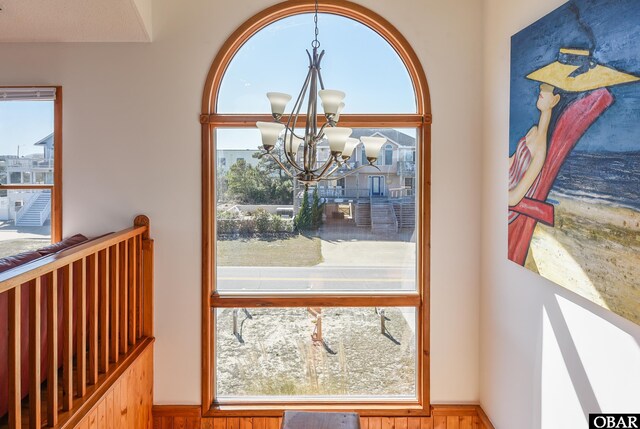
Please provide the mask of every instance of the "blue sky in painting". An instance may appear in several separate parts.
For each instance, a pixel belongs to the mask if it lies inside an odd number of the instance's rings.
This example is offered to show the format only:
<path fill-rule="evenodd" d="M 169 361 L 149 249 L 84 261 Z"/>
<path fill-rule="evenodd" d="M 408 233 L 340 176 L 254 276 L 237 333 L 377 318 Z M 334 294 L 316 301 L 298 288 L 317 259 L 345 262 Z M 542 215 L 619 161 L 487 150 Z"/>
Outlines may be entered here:
<path fill-rule="evenodd" d="M 563 47 L 588 49 L 592 51 L 594 59 L 599 63 L 640 77 L 640 0 L 572 0 L 512 37 L 511 58 L 510 154 L 514 153 L 518 141 L 538 119 L 539 113 L 535 106 L 538 93 L 539 83 L 526 79 L 526 75 L 556 60 L 559 49 Z M 594 152 L 607 151 L 621 152 L 640 151 L 640 82 L 610 87 L 616 102 L 595 122 L 578 143 L 574 150 Z"/>

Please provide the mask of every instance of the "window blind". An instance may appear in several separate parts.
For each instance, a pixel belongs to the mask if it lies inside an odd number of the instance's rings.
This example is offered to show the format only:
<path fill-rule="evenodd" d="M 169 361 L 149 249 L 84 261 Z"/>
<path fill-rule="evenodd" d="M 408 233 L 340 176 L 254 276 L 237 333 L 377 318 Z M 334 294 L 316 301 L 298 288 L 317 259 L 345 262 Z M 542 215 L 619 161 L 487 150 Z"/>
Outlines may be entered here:
<path fill-rule="evenodd" d="M 53 101 L 56 97 L 56 87 L 24 87 L 20 88 L 16 87 L 7 88 L 0 87 L 0 101 Z"/>

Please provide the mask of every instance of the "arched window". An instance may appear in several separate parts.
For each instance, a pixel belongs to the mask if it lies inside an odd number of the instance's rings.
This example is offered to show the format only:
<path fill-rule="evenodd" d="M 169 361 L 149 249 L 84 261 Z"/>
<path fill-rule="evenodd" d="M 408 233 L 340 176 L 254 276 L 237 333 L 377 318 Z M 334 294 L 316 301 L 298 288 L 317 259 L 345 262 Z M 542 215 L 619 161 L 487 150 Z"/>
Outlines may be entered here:
<path fill-rule="evenodd" d="M 387 145 L 385 146 L 384 157 L 384 164 L 389 166 L 393 164 L 393 146 L 391 145 Z"/>
<path fill-rule="evenodd" d="M 393 163 L 393 145 L 385 145 L 375 157 L 356 146 L 353 156 L 335 169 L 332 179 L 307 189 L 295 178 L 291 179 L 278 163 L 289 165 L 280 143 L 272 150 L 273 157 L 265 156 L 256 122 L 273 122 L 265 92 L 276 91 L 298 96 L 308 69 L 306 50 L 314 35 L 313 2 L 284 2 L 263 11 L 242 25 L 227 41 L 214 60 L 205 88 L 201 115 L 203 154 L 203 409 L 205 417 L 230 407 L 255 410 L 251 414 L 260 415 L 260 409 L 280 410 L 296 403 L 320 403 L 326 408 L 374 409 L 377 404 L 404 414 L 409 408 L 429 414 L 428 357 L 429 236 L 430 110 L 426 78 L 415 53 L 400 33 L 381 17 L 355 3 L 333 0 L 319 4 L 318 25 L 323 57 L 322 76 L 325 88 L 343 90 L 347 95 L 338 126 L 352 128 L 352 137 L 382 136 L 418 153 L 414 163 L 417 192 L 407 195 L 402 174 Z M 318 145 L 318 159 L 329 156 L 329 146 L 323 139 Z M 306 105 L 294 129 L 304 134 Z M 282 116 L 288 118 L 293 101 Z M 319 126 L 328 120 L 318 115 Z"/>

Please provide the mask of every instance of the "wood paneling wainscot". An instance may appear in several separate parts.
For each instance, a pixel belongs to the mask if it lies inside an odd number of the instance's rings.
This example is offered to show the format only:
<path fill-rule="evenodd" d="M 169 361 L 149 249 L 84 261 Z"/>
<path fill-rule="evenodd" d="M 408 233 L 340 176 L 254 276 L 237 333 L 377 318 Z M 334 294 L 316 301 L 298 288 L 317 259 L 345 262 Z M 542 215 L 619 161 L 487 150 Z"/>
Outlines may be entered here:
<path fill-rule="evenodd" d="M 153 342 L 148 340 L 148 344 L 136 359 L 75 427 L 79 429 L 139 429 L 152 427 L 152 416 L 153 364 Z"/>
<path fill-rule="evenodd" d="M 474 405 L 437 405 L 431 407 L 431 417 L 360 417 L 361 429 L 495 429 L 480 406 Z M 200 406 L 153 406 L 153 429 L 281 429 L 282 417 L 200 417 Z"/>

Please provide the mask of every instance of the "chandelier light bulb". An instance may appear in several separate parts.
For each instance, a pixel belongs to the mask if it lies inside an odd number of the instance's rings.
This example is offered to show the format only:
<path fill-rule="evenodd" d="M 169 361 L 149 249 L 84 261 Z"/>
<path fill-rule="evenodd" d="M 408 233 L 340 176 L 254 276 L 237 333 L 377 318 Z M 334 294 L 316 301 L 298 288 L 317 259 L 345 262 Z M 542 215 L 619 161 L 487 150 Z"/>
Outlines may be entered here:
<path fill-rule="evenodd" d="M 263 146 L 266 151 L 269 152 L 273 149 L 281 133 L 285 128 L 283 124 L 271 122 L 260 122 L 260 121 L 255 124 L 259 129 L 261 133 Z"/>
<path fill-rule="evenodd" d="M 292 96 L 288 94 L 284 93 L 274 92 L 268 92 L 266 95 L 270 102 L 271 106 L 272 115 L 278 120 L 284 113 L 287 103 L 291 100 Z"/>
<path fill-rule="evenodd" d="M 346 95 L 344 92 L 336 90 L 320 90 L 318 93 L 322 101 L 323 108 L 326 115 L 334 115 L 338 113 L 339 107 Z"/>
<path fill-rule="evenodd" d="M 348 128 L 338 127 L 329 127 L 324 130 L 325 137 L 327 137 L 332 155 L 339 156 L 343 151 L 345 147 L 347 140 L 352 133 L 352 129 Z"/>
<path fill-rule="evenodd" d="M 343 161 L 347 161 L 352 155 L 355 148 L 360 142 L 358 139 L 354 138 L 348 138 L 346 141 L 344 148 L 342 152 L 342 157 Z"/>
<path fill-rule="evenodd" d="M 361 139 L 365 147 L 365 154 L 370 164 L 372 164 L 377 160 L 380 151 L 382 147 L 388 140 L 384 137 L 372 137 L 362 136 Z"/>

